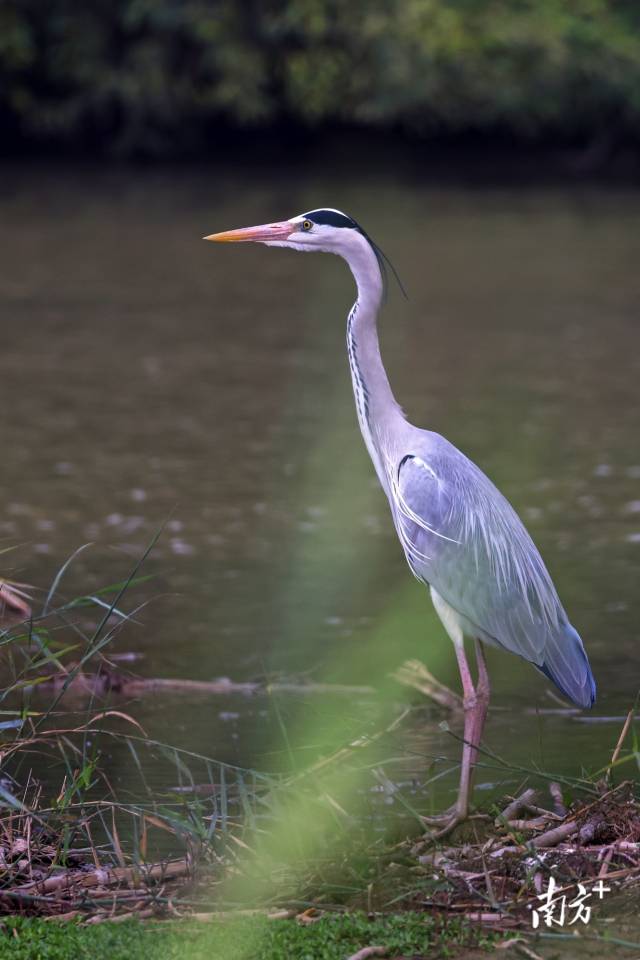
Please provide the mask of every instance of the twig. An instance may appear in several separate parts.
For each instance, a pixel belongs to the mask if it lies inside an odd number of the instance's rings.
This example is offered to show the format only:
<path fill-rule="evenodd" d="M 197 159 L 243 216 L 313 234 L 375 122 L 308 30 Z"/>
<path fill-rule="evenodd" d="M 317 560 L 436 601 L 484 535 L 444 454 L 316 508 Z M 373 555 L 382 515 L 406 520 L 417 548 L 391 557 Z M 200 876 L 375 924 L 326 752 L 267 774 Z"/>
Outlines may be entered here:
<path fill-rule="evenodd" d="M 562 799 L 562 789 L 559 784 L 554 781 L 549 784 L 549 792 L 553 801 L 553 808 L 557 816 L 562 817 L 563 821 L 567 814 L 567 810 Z"/>
<path fill-rule="evenodd" d="M 563 840 L 575 834 L 578 830 L 578 824 L 574 821 L 569 821 L 558 826 L 532 839 L 530 842 L 535 848 L 554 846 Z"/>
<path fill-rule="evenodd" d="M 518 797 L 512 800 L 503 810 L 498 816 L 495 821 L 496 825 L 500 825 L 503 821 L 509 821 L 516 817 L 519 812 L 526 806 L 534 801 L 537 795 L 537 791 L 533 788 L 528 788 Z"/>
<path fill-rule="evenodd" d="M 78 671 L 68 683 L 68 676 L 56 676 L 39 684 L 39 690 L 50 688 L 60 691 L 66 683 L 64 691 L 67 696 L 75 695 L 83 697 L 115 693 L 125 697 L 136 697 L 156 692 L 186 694 L 218 695 L 239 694 L 250 696 L 266 693 L 291 693 L 296 694 L 370 696 L 375 693 L 374 688 L 369 686 L 305 682 L 235 682 L 224 676 L 211 681 L 175 678 L 151 678 L 129 677 L 116 671 L 103 668 L 96 675 Z M 33 686 L 26 686 L 24 690 L 32 690 Z"/>
<path fill-rule="evenodd" d="M 623 743 L 630 727 L 634 714 L 635 704 L 628 713 L 624 723 L 619 737 L 611 758 L 611 760 L 605 775 L 607 779 L 609 779 L 613 768 L 619 757 Z"/>
<path fill-rule="evenodd" d="M 538 830 L 542 829 L 548 825 L 548 818 L 544 817 L 538 817 L 538 818 L 526 820 L 524 819 L 516 819 L 507 821 L 507 826 L 513 830 Z"/>
<path fill-rule="evenodd" d="M 606 799 L 629 785 L 630 781 L 627 780 L 622 782 L 604 793 L 602 793 L 595 799 L 585 806 L 581 808 L 578 812 L 581 817 L 588 811 L 600 804 Z"/>
<path fill-rule="evenodd" d="M 104 922 L 119 923 L 134 918 L 143 919 L 147 919 L 153 916 L 155 911 L 151 908 L 145 908 L 147 909 L 135 910 L 119 914 L 106 914 L 102 915 L 98 913 L 88 918 L 84 923 L 93 925 Z"/>
<path fill-rule="evenodd" d="M 510 919 L 507 914 L 503 913 L 487 912 L 465 912 L 464 915 L 470 922 L 489 923 L 503 922 Z"/>
<path fill-rule="evenodd" d="M 290 785 L 317 773 L 328 766 L 342 761 L 353 754 L 354 750 L 365 748 L 386 735 L 394 731 L 405 719 L 411 712 L 412 708 L 408 707 L 386 727 L 371 734 L 366 734 L 359 737 L 327 757 L 322 758 L 306 770 L 289 778 L 285 783 Z"/>
<path fill-rule="evenodd" d="M 296 910 L 286 909 L 273 911 L 258 909 L 245 909 L 247 910 L 203 912 L 197 912 L 189 914 L 189 919 L 204 923 L 225 921 L 239 917 L 254 916 L 259 916 L 264 917 L 268 920 L 290 919 L 296 916 Z"/>
<path fill-rule="evenodd" d="M 3 891 L 1 895 L 10 896 L 15 893 L 33 893 L 43 895 L 75 888 L 129 884 L 133 882 L 151 882 L 164 881 L 188 875 L 191 871 L 191 866 L 185 858 L 147 866 L 107 868 L 88 871 L 79 869 L 57 874 L 44 880 L 31 882 Z"/>
<path fill-rule="evenodd" d="M 610 846 L 602 860 L 602 863 L 598 875 L 599 878 L 604 878 L 607 874 L 608 868 L 612 858 L 614 852 L 615 846 L 614 844 L 610 845 Z"/>
<path fill-rule="evenodd" d="M 566 813 L 562 816 L 552 811 L 534 804 L 527 804 L 525 809 L 528 812 L 536 816 L 546 820 L 561 820 L 565 819 Z"/>
<path fill-rule="evenodd" d="M 518 945 L 516 948 L 519 952 L 529 960 L 543 960 L 540 954 L 534 952 L 531 948 L 526 945 L 522 943 L 518 943 Z"/>
<path fill-rule="evenodd" d="M 397 682 L 411 687 L 419 691 L 439 705 L 446 709 L 458 712 L 463 710 L 463 702 L 460 696 L 436 679 L 424 664 L 417 660 L 409 660 L 404 662 L 392 676 Z"/>
<path fill-rule="evenodd" d="M 367 960 L 367 958 L 377 956 L 385 956 L 388 952 L 390 948 L 383 946 L 369 946 L 361 949 L 347 959 L 350 960 Z"/>

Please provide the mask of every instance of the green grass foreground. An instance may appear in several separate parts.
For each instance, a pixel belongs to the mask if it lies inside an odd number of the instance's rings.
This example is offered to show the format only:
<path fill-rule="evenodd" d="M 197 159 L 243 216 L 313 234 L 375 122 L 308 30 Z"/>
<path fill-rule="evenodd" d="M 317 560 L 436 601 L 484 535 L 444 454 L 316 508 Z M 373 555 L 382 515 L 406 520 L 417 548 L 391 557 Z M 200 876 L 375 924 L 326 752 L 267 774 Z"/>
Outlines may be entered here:
<path fill-rule="evenodd" d="M 219 957 L 228 960 L 343 960 L 364 947 L 373 945 L 389 947 L 389 956 L 454 957 L 465 947 L 490 948 L 497 937 L 455 920 L 445 923 L 414 913 L 395 914 L 370 920 L 363 914 L 326 916 L 304 926 L 293 920 L 270 920 L 260 917 L 205 923 L 186 920 L 149 923 L 134 921 L 84 926 L 71 922 L 60 922 L 23 918 L 7 918 L 2 922 L 0 937 L 0 957 L 9 957 L 13 960 L 123 960 L 201 960 L 212 960 Z"/>

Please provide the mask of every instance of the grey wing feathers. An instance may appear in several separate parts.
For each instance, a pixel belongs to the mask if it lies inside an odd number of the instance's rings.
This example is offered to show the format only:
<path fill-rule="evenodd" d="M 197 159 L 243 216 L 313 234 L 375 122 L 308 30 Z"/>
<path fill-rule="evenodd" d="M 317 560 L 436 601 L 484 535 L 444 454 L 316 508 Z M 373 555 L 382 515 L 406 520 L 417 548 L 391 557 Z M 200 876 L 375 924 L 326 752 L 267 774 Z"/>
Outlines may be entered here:
<path fill-rule="evenodd" d="M 399 461 L 391 479 L 391 502 L 396 528 L 412 570 L 418 578 L 430 584 L 461 617 L 467 632 L 529 660 L 549 676 L 567 696 L 583 706 L 590 706 L 595 696 L 595 685 L 580 638 L 570 625 L 540 554 L 513 508 L 478 467 L 440 436 L 422 432 L 413 450 Z"/>

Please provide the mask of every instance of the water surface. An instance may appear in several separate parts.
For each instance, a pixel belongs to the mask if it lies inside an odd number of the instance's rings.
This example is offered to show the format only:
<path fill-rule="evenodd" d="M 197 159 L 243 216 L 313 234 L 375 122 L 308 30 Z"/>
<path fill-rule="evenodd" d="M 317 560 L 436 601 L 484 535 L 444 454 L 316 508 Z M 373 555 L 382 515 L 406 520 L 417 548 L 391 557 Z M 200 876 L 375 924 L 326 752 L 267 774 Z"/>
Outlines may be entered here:
<path fill-rule="evenodd" d="M 626 714 L 637 691 L 639 675 L 640 445 L 638 441 L 640 194 L 634 191 L 510 186 L 480 189 L 426 185 L 416 173 L 357 176 L 311 167 L 283 172 L 215 166 L 155 172 L 4 168 L 0 180 L 3 466 L 0 482 L 0 537 L 21 547 L 11 557 L 13 574 L 46 589 L 68 555 L 87 542 L 59 586 L 68 598 L 123 579 L 160 527 L 163 531 L 143 570 L 153 578 L 133 592 L 126 609 L 149 602 L 115 638 L 113 649 L 144 654 L 134 668 L 145 676 L 248 679 L 278 674 L 392 688 L 387 675 L 408 656 L 419 656 L 444 682 L 457 685 L 454 655 L 425 593 L 407 569 L 357 427 L 344 344 L 345 319 L 353 297 L 352 279 L 339 259 L 250 246 L 217 248 L 200 241 L 207 232 L 283 218 L 320 205 L 342 208 L 357 218 L 392 258 L 410 295 L 406 302 L 392 284 L 381 322 L 382 349 L 393 387 L 412 421 L 445 434 L 485 470 L 522 514 L 554 577 L 561 597 L 587 648 L 599 688 L 596 718 Z M 346 739 L 375 713 L 375 698 L 269 697 L 154 697 L 128 706 L 153 737 L 240 765 L 272 770 L 323 752 L 325 733 L 338 712 Z M 494 706 L 486 732 L 487 745 L 510 762 L 573 774 L 607 763 L 621 723 L 594 723 L 543 712 L 558 706 L 545 679 L 517 658 L 489 651 Z M 458 746 L 438 725 L 442 714 L 428 710 L 394 738 L 394 751 L 406 759 L 404 773 L 420 780 L 431 756 L 457 757 Z M 126 754 L 111 755 L 114 780 L 131 778 Z M 438 782 L 437 806 L 455 785 L 451 778 Z M 484 771 L 480 784 L 495 782 L 494 771 Z M 413 698 L 397 686 L 398 705 Z"/>

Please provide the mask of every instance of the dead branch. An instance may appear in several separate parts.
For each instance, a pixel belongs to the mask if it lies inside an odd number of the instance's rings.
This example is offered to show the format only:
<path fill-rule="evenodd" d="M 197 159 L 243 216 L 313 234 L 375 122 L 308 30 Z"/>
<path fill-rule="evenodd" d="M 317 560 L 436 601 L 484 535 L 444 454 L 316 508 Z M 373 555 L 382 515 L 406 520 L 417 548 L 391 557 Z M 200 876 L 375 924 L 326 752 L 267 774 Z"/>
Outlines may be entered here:
<path fill-rule="evenodd" d="M 632 707 L 629 711 L 626 718 L 612 755 L 610 763 L 607 769 L 606 776 L 608 780 L 611 776 L 612 768 L 614 767 L 619 757 L 623 743 L 626 737 L 634 715 L 634 708 Z"/>
<path fill-rule="evenodd" d="M 517 831 L 528 830 L 533 831 L 542 829 L 548 825 L 548 818 L 544 817 L 538 817 L 538 818 L 526 820 L 527 819 L 516 819 L 507 821 L 506 826 L 513 830 L 519 830 Z"/>
<path fill-rule="evenodd" d="M 67 674 L 61 673 L 34 686 L 24 688 L 40 692 L 51 691 L 71 697 L 104 696 L 115 693 L 124 697 L 139 697 L 158 692 L 165 693 L 207 695 L 240 695 L 250 696 L 273 693 L 327 695 L 372 696 L 375 692 L 374 688 L 366 686 L 305 682 L 236 682 L 224 676 L 210 681 L 177 678 L 144 678 L 128 676 L 113 669 L 103 662 L 95 673 L 76 672 L 70 682 Z"/>
<path fill-rule="evenodd" d="M 556 782 L 551 782 L 549 785 L 549 792 L 553 802 L 555 814 L 564 819 L 566 817 L 567 811 L 563 802 L 561 786 Z"/>
<path fill-rule="evenodd" d="M 213 922 L 221 922 L 240 917 L 252 916 L 259 916 L 269 920 L 293 919 L 296 915 L 296 911 L 291 909 L 274 910 L 260 909 L 244 909 L 246 910 L 203 912 L 193 912 L 189 914 L 189 918 L 197 921 L 206 923 Z"/>
<path fill-rule="evenodd" d="M 390 948 L 383 946 L 369 946 L 361 949 L 347 959 L 350 960 L 367 960 L 367 958 L 377 956 L 384 956 L 388 954 Z"/>
<path fill-rule="evenodd" d="M 186 858 L 146 866 L 101 868 L 89 871 L 83 870 L 67 870 L 43 880 L 35 881 L 0 891 L 0 896 L 7 897 L 21 893 L 30 893 L 41 896 L 57 893 L 100 886 L 110 887 L 115 886 L 124 886 L 142 882 L 147 884 L 161 882 L 189 875 L 193 870 Z"/>
<path fill-rule="evenodd" d="M 546 847 L 552 847 L 571 836 L 575 835 L 578 831 L 578 824 L 574 821 L 570 821 L 562 824 L 537 836 L 530 841 L 533 846 L 537 848 Z"/>
<path fill-rule="evenodd" d="M 527 788 L 519 797 L 512 799 L 508 805 L 503 810 L 496 819 L 495 823 L 498 825 L 505 821 L 509 821 L 516 817 L 521 810 L 536 799 L 537 795 L 537 791 L 533 788 Z"/>
<path fill-rule="evenodd" d="M 445 709 L 457 712 L 463 711 L 462 698 L 448 687 L 437 680 L 423 663 L 417 660 L 408 660 L 398 668 L 392 676 L 397 682 L 415 689 Z"/>

